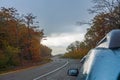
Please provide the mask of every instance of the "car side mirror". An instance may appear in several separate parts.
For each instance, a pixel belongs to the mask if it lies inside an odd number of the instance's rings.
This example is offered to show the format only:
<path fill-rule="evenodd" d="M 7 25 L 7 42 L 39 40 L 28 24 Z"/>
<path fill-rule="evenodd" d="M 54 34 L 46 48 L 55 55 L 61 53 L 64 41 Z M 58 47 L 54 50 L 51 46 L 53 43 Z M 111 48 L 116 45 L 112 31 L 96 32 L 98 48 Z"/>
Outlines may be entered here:
<path fill-rule="evenodd" d="M 78 69 L 69 69 L 67 73 L 67 75 L 72 76 L 77 76 L 79 73 Z"/>

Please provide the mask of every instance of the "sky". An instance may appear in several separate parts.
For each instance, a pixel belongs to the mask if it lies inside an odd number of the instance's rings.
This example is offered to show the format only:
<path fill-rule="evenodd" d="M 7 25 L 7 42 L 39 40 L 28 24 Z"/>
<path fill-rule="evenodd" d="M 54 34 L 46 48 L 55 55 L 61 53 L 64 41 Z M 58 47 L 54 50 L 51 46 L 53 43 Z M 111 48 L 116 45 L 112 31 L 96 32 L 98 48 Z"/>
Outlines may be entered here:
<path fill-rule="evenodd" d="M 45 37 L 47 38 L 42 40 L 42 44 L 43 44 L 51 48 L 52 49 L 52 53 L 53 55 L 60 54 L 64 54 L 66 51 L 67 46 L 71 43 L 75 41 L 82 41 L 84 40 L 84 36 L 86 32 L 86 29 L 89 28 L 89 25 L 77 25 L 76 22 L 81 21 L 86 21 L 86 22 L 90 21 L 93 17 L 94 16 L 88 13 L 88 9 L 89 9 L 93 6 L 93 2 L 92 4 L 91 0 L 0 0 L 0 7 L 13 7 L 17 9 L 20 14 L 26 14 L 31 13 L 36 16 L 37 16 L 37 19 L 35 20 L 39 21 L 39 23 L 40 29 L 44 29 L 44 32 L 47 37 Z"/>

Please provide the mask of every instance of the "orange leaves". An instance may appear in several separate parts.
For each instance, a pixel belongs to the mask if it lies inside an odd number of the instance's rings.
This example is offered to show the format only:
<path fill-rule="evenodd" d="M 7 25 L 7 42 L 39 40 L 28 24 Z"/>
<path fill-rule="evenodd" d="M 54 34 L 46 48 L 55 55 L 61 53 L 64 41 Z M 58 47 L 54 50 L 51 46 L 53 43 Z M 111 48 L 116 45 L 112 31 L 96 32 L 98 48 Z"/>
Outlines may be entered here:
<path fill-rule="evenodd" d="M 40 45 L 39 40 L 38 40 L 34 38 L 33 40 L 32 38 L 31 45 L 31 49 L 33 53 L 32 55 L 34 55 L 32 57 L 34 61 L 40 61 L 41 60 L 40 49 Z"/>
<path fill-rule="evenodd" d="M 13 65 L 19 62 L 22 64 L 24 61 L 29 62 L 39 62 L 41 60 L 42 54 L 47 54 L 47 55 L 43 56 L 45 57 L 49 55 L 48 54 L 50 55 L 51 55 L 51 52 L 49 48 L 48 47 L 44 47 L 44 46 L 40 44 L 41 39 L 43 38 L 44 34 L 43 30 L 36 30 L 38 29 L 32 26 L 36 26 L 34 24 L 33 18 L 34 19 L 36 18 L 32 15 L 28 15 L 26 20 L 26 16 L 21 18 L 20 17 L 19 19 L 20 15 L 18 15 L 17 10 L 13 8 L 3 8 L 5 7 L 1 8 L 0 13 L 0 60 L 3 64 L 4 67 L 8 62 L 10 67 L 10 65 Z M 0 66 L 1 68 L 1 64 Z M 43 53 L 44 52 L 46 53 Z M 18 62 L 15 62 L 16 61 Z"/>

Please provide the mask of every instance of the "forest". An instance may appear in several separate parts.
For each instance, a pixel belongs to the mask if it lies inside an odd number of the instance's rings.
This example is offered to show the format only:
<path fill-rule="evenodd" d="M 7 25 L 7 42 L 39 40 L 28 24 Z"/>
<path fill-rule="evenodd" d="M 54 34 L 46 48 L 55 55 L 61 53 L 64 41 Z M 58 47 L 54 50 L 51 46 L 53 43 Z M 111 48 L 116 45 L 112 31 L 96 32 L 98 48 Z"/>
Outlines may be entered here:
<path fill-rule="evenodd" d="M 5 69 L 14 67 L 19 66 L 23 66 L 27 64 L 34 63 L 38 63 L 43 61 L 44 59 L 49 58 L 53 55 L 51 55 L 52 50 L 48 47 L 44 45 L 41 44 L 41 40 L 46 37 L 44 35 L 44 30 L 39 28 L 39 25 L 37 25 L 36 16 L 35 16 L 31 13 L 25 15 L 21 14 L 19 14 L 17 10 L 14 8 L 9 8 L 1 7 L 0 10 L 0 71 L 5 70 Z"/>
<path fill-rule="evenodd" d="M 89 23 L 83 22 L 79 22 L 80 25 L 84 24 L 84 23 L 89 25 L 91 27 L 87 29 L 87 33 L 85 34 L 84 41 L 80 42 L 81 41 L 76 41 L 72 43 L 67 47 L 67 51 L 64 55 L 63 57 L 71 58 L 75 58 L 80 59 L 87 54 L 90 49 L 95 48 L 97 43 L 110 31 L 114 29 L 120 29 L 120 0 L 92 0 L 92 1 L 94 4 L 94 6 L 90 9 L 87 11 L 91 14 L 94 14 L 95 16 Z"/>

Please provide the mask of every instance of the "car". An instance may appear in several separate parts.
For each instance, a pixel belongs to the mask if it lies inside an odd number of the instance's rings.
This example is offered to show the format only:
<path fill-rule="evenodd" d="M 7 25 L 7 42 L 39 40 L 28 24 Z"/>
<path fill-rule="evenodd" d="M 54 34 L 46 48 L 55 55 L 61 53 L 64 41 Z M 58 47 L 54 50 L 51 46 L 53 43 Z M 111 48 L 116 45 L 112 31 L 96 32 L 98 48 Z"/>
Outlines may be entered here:
<path fill-rule="evenodd" d="M 69 76 L 77 76 L 77 80 L 120 80 L 120 30 L 118 29 L 117 29 L 110 31 L 97 45 L 93 50 L 92 48 L 84 58 L 85 61 L 84 61 L 82 66 L 81 66 L 80 70 L 74 69 L 73 69 L 68 70 L 68 74 Z M 72 75 L 72 74 L 71 70 L 74 70 L 74 75 Z"/>

